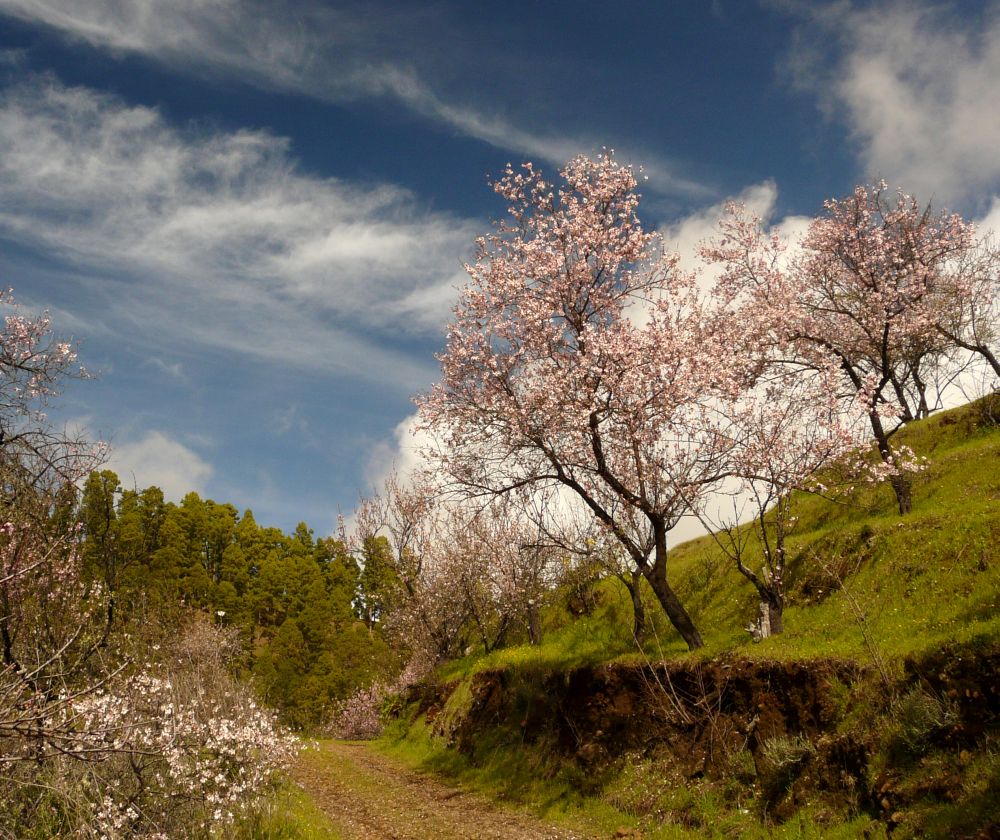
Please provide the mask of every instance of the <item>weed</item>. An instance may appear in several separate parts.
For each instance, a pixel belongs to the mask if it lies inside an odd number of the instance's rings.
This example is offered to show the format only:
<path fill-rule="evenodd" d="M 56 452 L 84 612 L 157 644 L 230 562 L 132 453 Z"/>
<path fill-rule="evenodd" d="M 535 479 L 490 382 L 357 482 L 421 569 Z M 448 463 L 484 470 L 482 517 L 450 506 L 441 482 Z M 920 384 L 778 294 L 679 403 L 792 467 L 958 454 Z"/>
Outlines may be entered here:
<path fill-rule="evenodd" d="M 761 781 L 765 806 L 774 805 L 782 799 L 797 779 L 808 761 L 815 753 L 815 747 L 805 735 L 780 735 L 767 739 L 762 746 Z"/>
<path fill-rule="evenodd" d="M 951 705 L 919 686 L 910 690 L 893 704 L 894 725 L 891 740 L 892 744 L 912 755 L 921 755 L 929 749 L 932 737 L 956 722 L 957 716 Z"/>
<path fill-rule="evenodd" d="M 796 735 L 782 735 L 773 737 L 766 740 L 762 748 L 762 755 L 770 770 L 783 772 L 800 766 L 815 753 L 815 747 L 806 735 L 798 734 Z"/>

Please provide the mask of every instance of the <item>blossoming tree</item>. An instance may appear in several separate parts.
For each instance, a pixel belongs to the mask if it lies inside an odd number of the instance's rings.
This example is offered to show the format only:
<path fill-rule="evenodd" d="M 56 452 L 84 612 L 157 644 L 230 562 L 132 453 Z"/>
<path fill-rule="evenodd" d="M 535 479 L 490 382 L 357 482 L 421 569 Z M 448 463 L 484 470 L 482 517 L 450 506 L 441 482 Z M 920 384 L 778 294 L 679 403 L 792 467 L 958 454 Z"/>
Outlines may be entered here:
<path fill-rule="evenodd" d="M 647 579 L 669 619 L 691 650 L 703 645 L 698 630 L 668 580 L 668 533 L 724 471 L 724 436 L 718 435 L 718 407 L 743 374 L 728 337 L 715 330 L 698 297 L 693 279 L 677 270 L 677 257 L 658 250 L 656 235 L 643 230 L 636 213 L 639 200 L 632 168 L 617 163 L 609 151 L 597 159 L 575 158 L 562 170 L 562 186 L 550 183 L 528 163 L 519 172 L 508 166 L 494 188 L 508 203 L 509 219 L 480 241 L 441 357 L 442 379 L 418 404 L 423 425 L 434 429 L 441 443 L 430 452 L 451 479 L 472 493 L 499 494 L 518 488 L 560 484 L 577 495 Z"/>
<path fill-rule="evenodd" d="M 989 235 L 976 241 L 970 248 L 963 250 L 928 290 L 922 302 L 928 313 L 928 319 L 951 346 L 967 351 L 982 360 L 992 376 L 993 389 L 1000 387 L 1000 248 Z"/>
<path fill-rule="evenodd" d="M 148 837 L 188 836 L 196 826 L 205 834 L 228 823 L 266 792 L 272 772 L 292 756 L 293 742 L 277 731 L 272 715 L 258 708 L 245 688 L 235 683 L 222 661 L 207 661 L 220 653 L 220 630 L 198 621 L 158 655 L 140 647 L 121 630 L 99 581 L 84 573 L 80 549 L 81 527 L 77 520 L 77 485 L 103 458 L 103 447 L 91 447 L 52 428 L 45 419 L 44 406 L 77 369 L 72 346 L 53 337 L 47 316 L 22 315 L 8 293 L 0 296 L 6 314 L 0 333 L 0 800 L 0 837 L 27 836 L 44 824 L 53 836 Z"/>
<path fill-rule="evenodd" d="M 939 404 L 940 393 L 957 372 L 951 352 L 958 344 L 945 330 L 960 299 L 969 302 L 969 284 L 954 273 L 974 245 L 972 226 L 953 213 L 933 214 L 902 193 L 890 202 L 884 181 L 858 188 L 847 198 L 827 201 L 825 215 L 812 220 L 798 253 L 789 258 L 779 237 L 765 234 L 760 220 L 737 205 L 730 205 L 720 225 L 720 235 L 703 249 L 703 257 L 724 267 L 722 285 L 732 297 L 747 293 L 756 300 L 757 323 L 766 324 L 770 344 L 790 347 L 800 368 L 821 370 L 832 356 L 840 367 L 843 385 L 865 402 L 869 425 L 881 461 L 880 476 L 890 480 L 901 514 L 911 510 L 911 472 L 918 466 L 908 449 L 894 445 L 892 437 L 906 423 L 926 415 Z"/>
<path fill-rule="evenodd" d="M 701 508 L 697 513 L 716 543 L 758 593 L 760 603 L 759 616 L 749 629 L 756 639 L 782 633 L 787 563 L 786 540 L 794 527 L 793 504 L 796 492 L 823 492 L 828 490 L 819 474 L 854 451 L 865 441 L 860 428 L 865 415 L 857 399 L 844 399 L 839 391 L 839 372 L 833 363 L 816 370 L 805 370 L 773 356 L 762 365 L 760 377 L 730 407 L 732 421 L 728 432 L 735 438 L 731 454 L 733 479 L 728 486 L 731 505 L 720 503 L 726 496 L 721 493 L 711 509 Z"/>

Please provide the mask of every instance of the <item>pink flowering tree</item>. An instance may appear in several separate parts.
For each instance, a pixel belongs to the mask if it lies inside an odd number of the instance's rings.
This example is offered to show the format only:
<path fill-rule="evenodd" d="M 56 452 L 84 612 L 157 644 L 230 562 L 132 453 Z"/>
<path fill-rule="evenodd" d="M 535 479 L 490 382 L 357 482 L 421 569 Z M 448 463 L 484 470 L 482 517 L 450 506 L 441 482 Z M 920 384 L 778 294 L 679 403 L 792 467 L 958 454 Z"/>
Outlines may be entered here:
<path fill-rule="evenodd" d="M 441 556 L 448 539 L 439 489 L 425 473 L 415 473 L 408 482 L 394 472 L 385 480 L 380 492 L 362 499 L 355 514 L 355 525 L 349 542 L 364 563 L 366 555 L 364 547 L 382 539 L 386 548 L 381 558 L 388 566 L 387 575 L 398 590 L 384 619 L 386 628 L 409 650 L 412 660 L 424 662 L 422 669 L 426 671 L 440 660 L 454 655 L 463 643 L 469 618 L 467 604 L 457 588 L 451 563 Z"/>
<path fill-rule="evenodd" d="M 0 336 L 0 506 L 0 732 L 45 731 L 41 723 L 51 698 L 61 696 L 68 680 L 87 670 L 87 662 L 106 638 L 107 628 L 94 624 L 103 601 L 101 592 L 86 589 L 80 581 L 77 530 L 72 511 L 75 500 L 74 484 L 100 463 L 104 451 L 58 433 L 49 426 L 43 410 L 68 376 L 80 374 L 72 346 L 53 337 L 47 315 L 29 317 L 19 312 L 9 291 L 0 295 L 0 307 L 6 310 Z"/>
<path fill-rule="evenodd" d="M 926 415 L 939 404 L 940 393 L 957 372 L 950 354 L 956 344 L 944 334 L 941 304 L 931 306 L 932 290 L 940 289 L 972 245 L 972 228 L 958 216 L 921 209 L 911 197 L 901 194 L 890 202 L 883 182 L 859 187 L 845 199 L 826 201 L 826 215 L 813 220 L 797 254 L 788 257 L 783 241 L 765 232 L 759 219 L 732 204 L 720 225 L 720 235 L 703 248 L 703 257 L 723 267 L 720 287 L 732 299 L 747 298 L 756 323 L 766 325 L 765 342 L 770 347 L 789 348 L 794 354 L 789 360 L 804 370 L 822 370 L 832 357 L 840 369 L 842 385 L 863 401 L 881 465 L 872 473 L 891 482 L 901 514 L 911 510 L 911 472 L 920 467 L 910 451 L 893 443 L 892 438 L 905 423 Z"/>
<path fill-rule="evenodd" d="M 18 837 L 45 831 L 53 836 L 161 838 L 208 834 L 229 823 L 266 791 L 271 775 L 291 755 L 292 743 L 276 729 L 272 717 L 256 707 L 247 690 L 236 684 L 219 658 L 223 646 L 218 629 L 197 621 L 157 655 L 133 643 L 112 620 L 107 592 L 81 572 L 77 485 L 103 459 L 103 447 L 91 447 L 50 427 L 43 411 L 68 376 L 80 374 L 71 345 L 53 338 L 47 316 L 29 317 L 16 310 L 8 293 L 0 298 L 7 311 L 0 334 L 0 798 L 0 836 Z"/>
<path fill-rule="evenodd" d="M 52 428 L 44 412 L 50 400 L 58 394 L 67 378 L 87 375 L 78 364 L 74 345 L 53 335 L 47 312 L 37 316 L 25 315 L 15 303 L 11 290 L 0 291 L 0 311 L 4 312 L 0 338 L 0 461 L 24 475 L 42 476 L 48 473 L 59 475 L 65 480 L 75 480 L 81 467 L 81 458 L 89 468 L 99 463 L 101 452 Z"/>
<path fill-rule="evenodd" d="M 518 488 L 560 485 L 575 494 L 621 546 L 648 582 L 671 622 L 691 650 L 703 646 L 700 632 L 668 581 L 668 535 L 693 501 L 705 493 L 725 470 L 724 438 L 718 434 L 718 407 L 744 374 L 727 337 L 714 329 L 698 299 L 693 279 L 677 270 L 677 256 L 661 253 L 656 236 L 643 230 L 636 213 L 639 201 L 634 173 L 607 153 L 595 160 L 578 156 L 564 167 L 560 184 L 549 183 L 531 164 L 507 169 L 494 188 L 508 204 L 509 219 L 478 241 L 478 253 L 448 332 L 440 383 L 418 402 L 422 424 L 432 429 L 442 444 L 429 453 L 453 482 L 473 493 L 496 496 Z"/>
<path fill-rule="evenodd" d="M 424 472 L 416 472 L 406 482 L 394 473 L 386 480 L 382 493 L 363 499 L 356 515 L 356 543 L 361 546 L 377 538 L 385 539 L 394 579 L 399 581 L 400 593 L 384 618 L 387 630 L 409 649 L 412 657 L 424 659 L 428 668 L 457 652 L 476 636 L 487 652 L 505 644 L 512 629 L 524 625 L 532 642 L 539 641 L 539 608 L 552 583 L 553 553 L 555 548 L 526 514 L 538 500 L 505 495 L 489 499 L 487 504 L 458 495 L 445 496 Z"/>
<path fill-rule="evenodd" d="M 717 545 L 755 589 L 759 597 L 759 615 L 749 629 L 757 640 L 782 632 L 787 563 L 786 540 L 797 520 L 793 514 L 796 492 L 828 492 L 831 478 L 820 474 L 855 451 L 865 440 L 860 428 L 865 415 L 857 400 L 844 400 L 839 393 L 839 369 L 833 364 L 811 371 L 773 359 L 761 368 L 761 375 L 732 406 L 732 480 L 727 487 L 730 504 L 720 503 L 728 494 L 720 493 L 711 508 L 703 506 L 695 510 Z"/>
<path fill-rule="evenodd" d="M 395 680 L 380 680 L 360 689 L 335 708 L 331 727 L 340 737 L 369 738 L 381 732 L 383 713 L 394 697 L 409 690 L 441 661 L 457 655 L 478 642 L 486 653 L 506 645 L 515 630 L 525 630 L 532 644 L 540 641 L 540 610 L 558 575 L 557 550 L 526 515 L 525 500 L 505 495 L 488 499 L 488 503 L 458 495 L 446 497 L 419 472 L 406 483 L 394 474 L 386 481 L 382 493 L 363 500 L 356 514 L 355 544 L 361 546 L 382 538 L 388 546 L 387 556 L 399 583 L 399 593 L 381 619 L 385 631 L 407 655 L 406 664 Z"/>
<path fill-rule="evenodd" d="M 991 375 L 994 389 L 1000 388 L 1000 249 L 992 238 L 988 236 L 977 240 L 972 247 L 961 252 L 929 288 L 922 302 L 928 311 L 928 320 L 933 323 L 948 344 L 970 353 L 984 362 Z"/>
<path fill-rule="evenodd" d="M 534 500 L 524 498 L 524 494 L 505 494 L 490 499 L 488 505 L 454 504 L 448 512 L 445 530 L 439 543 L 443 565 L 452 570 L 453 583 L 463 595 L 465 606 L 476 633 L 486 652 L 505 646 L 514 630 L 526 630 L 530 644 L 539 644 L 541 640 L 541 608 L 558 579 L 561 551 L 528 515 Z"/>
<path fill-rule="evenodd" d="M 359 550 L 368 541 L 384 536 L 389 546 L 389 560 L 396 577 L 409 596 L 415 593 L 421 578 L 423 561 L 430 548 L 438 508 L 437 491 L 426 475 L 415 474 L 412 481 L 407 482 L 394 471 L 386 478 L 381 492 L 362 498 L 355 515 L 355 537 L 353 541 Z"/>
<path fill-rule="evenodd" d="M 902 192 L 890 199 L 884 181 L 858 187 L 846 198 L 825 202 L 826 214 L 813 222 L 803 242 L 803 253 L 794 267 L 803 291 L 798 300 L 809 317 L 797 326 L 803 339 L 828 345 L 855 376 L 873 382 L 873 395 L 877 402 L 891 405 L 902 423 L 926 416 L 938 402 L 929 391 L 936 368 L 946 359 L 950 345 L 938 328 L 947 315 L 928 305 L 935 290 L 953 285 L 953 269 L 974 245 L 974 227 L 955 213 L 933 213 Z"/>

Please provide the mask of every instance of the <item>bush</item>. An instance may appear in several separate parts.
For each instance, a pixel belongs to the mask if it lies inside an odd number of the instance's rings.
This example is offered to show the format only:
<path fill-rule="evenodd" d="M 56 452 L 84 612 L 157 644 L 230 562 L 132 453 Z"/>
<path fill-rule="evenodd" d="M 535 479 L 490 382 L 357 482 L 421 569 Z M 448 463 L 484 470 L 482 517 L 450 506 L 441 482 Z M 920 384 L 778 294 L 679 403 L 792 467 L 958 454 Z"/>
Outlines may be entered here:
<path fill-rule="evenodd" d="M 895 725 L 892 730 L 892 741 L 895 746 L 910 754 L 917 755 L 923 754 L 929 748 L 932 737 L 955 722 L 956 716 L 953 709 L 939 698 L 916 686 L 900 698 L 893 707 Z"/>
<path fill-rule="evenodd" d="M 761 768 L 762 781 L 766 799 L 773 803 L 781 799 L 798 777 L 805 764 L 815 754 L 815 747 L 804 734 L 775 736 L 765 741 L 762 747 L 763 766 Z"/>
<path fill-rule="evenodd" d="M 431 663 L 420 654 L 415 654 L 410 660 L 395 681 L 391 684 L 379 681 L 360 689 L 336 706 L 330 728 L 335 737 L 352 740 L 367 740 L 375 738 L 382 732 L 384 721 L 390 708 L 399 709 L 398 697 L 425 677 L 431 669 Z"/>
<path fill-rule="evenodd" d="M 150 663 L 112 675 L 99 689 L 59 704 L 57 730 L 64 734 L 66 751 L 41 753 L 37 761 L 10 763 L 1 783 L 5 807 L 0 817 L 0 836 L 31 837 L 173 838 L 208 833 L 216 826 L 229 825 L 239 814 L 253 808 L 268 790 L 273 774 L 293 756 L 293 740 L 277 730 L 272 715 L 259 708 L 246 688 L 235 683 L 227 669 L 227 651 L 232 650 L 231 639 L 202 619 L 192 620 Z"/>

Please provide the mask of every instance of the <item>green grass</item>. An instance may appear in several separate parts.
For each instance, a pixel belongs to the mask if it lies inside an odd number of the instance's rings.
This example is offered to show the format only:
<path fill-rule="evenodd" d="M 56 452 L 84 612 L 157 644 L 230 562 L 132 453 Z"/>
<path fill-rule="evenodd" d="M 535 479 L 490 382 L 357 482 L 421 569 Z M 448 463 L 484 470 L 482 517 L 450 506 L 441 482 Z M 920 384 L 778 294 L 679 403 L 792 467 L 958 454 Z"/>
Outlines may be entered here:
<path fill-rule="evenodd" d="M 966 407 L 909 427 L 899 439 L 928 459 L 927 469 L 915 478 L 913 512 L 899 517 L 889 487 L 863 488 L 836 504 L 811 495 L 797 499 L 798 526 L 789 541 L 788 602 L 784 634 L 756 646 L 742 633 L 732 634 L 753 614 L 754 594 L 705 537 L 676 548 L 671 572 L 678 589 L 708 638 L 708 654 L 734 650 L 745 656 L 796 658 L 823 656 L 864 658 L 867 654 L 856 613 L 848 597 L 826 570 L 834 571 L 862 611 L 869 634 L 890 661 L 938 648 L 942 643 L 1000 636 L 1000 428 L 977 426 L 975 407 Z"/>
<path fill-rule="evenodd" d="M 762 825 L 754 799 L 740 803 L 712 781 L 671 778 L 670 766 L 636 757 L 621 767 L 594 775 L 557 758 L 543 749 L 512 748 L 502 732 L 486 733 L 471 759 L 443 746 L 420 719 L 393 728 L 376 744 L 383 752 L 409 765 L 441 775 L 465 788 L 532 812 L 551 823 L 574 829 L 590 837 L 609 837 L 623 829 L 647 840 L 664 840 L 704 838 L 829 838 L 885 837 L 884 829 L 866 816 L 846 818 L 819 807 L 804 807 L 794 818 L 778 826 Z"/>
<path fill-rule="evenodd" d="M 229 840 L 343 840 L 343 835 L 337 831 L 327 818 L 295 783 L 288 781 L 280 785 L 259 811 L 225 830 L 224 836 Z"/>
<path fill-rule="evenodd" d="M 788 598 L 784 634 L 756 645 L 742 629 L 756 613 L 756 593 L 707 535 L 672 548 L 668 576 L 702 632 L 707 647 L 698 655 L 712 657 L 724 652 L 748 657 L 788 659 L 818 657 L 863 658 L 868 654 L 851 601 L 827 570 L 835 572 L 863 612 L 869 632 L 889 660 L 933 649 L 945 642 L 1000 636 L 1000 427 L 978 427 L 975 407 L 967 406 L 909 426 L 898 439 L 928 459 L 927 468 L 915 477 L 913 512 L 899 517 L 890 487 L 862 487 L 835 502 L 802 493 L 795 502 L 796 528 L 788 540 Z M 590 615 L 573 619 L 561 603 L 549 607 L 545 617 L 547 632 L 540 646 L 516 645 L 485 655 L 476 653 L 443 666 L 441 680 L 454 680 L 482 670 L 525 667 L 557 669 L 632 658 L 672 658 L 686 655 L 686 649 L 646 590 L 647 611 L 655 632 L 642 653 L 631 640 L 631 606 L 623 585 L 611 578 L 597 584 L 598 608 Z"/>
<path fill-rule="evenodd" d="M 894 679 L 902 675 L 904 658 L 926 655 L 949 645 L 986 646 L 1000 642 L 1000 427 L 984 424 L 974 404 L 910 425 L 897 439 L 928 459 L 926 469 L 914 478 L 912 513 L 900 518 L 889 486 L 863 487 L 836 501 L 802 494 L 795 502 L 796 527 L 788 542 L 787 602 L 784 634 L 755 644 L 743 628 L 756 613 L 756 593 L 707 536 L 674 547 L 668 576 L 702 632 L 706 648 L 691 655 L 646 591 L 647 613 L 655 631 L 641 652 L 631 639 L 631 604 L 623 587 L 613 579 L 596 584 L 596 608 L 587 616 L 573 617 L 562 602 L 551 603 L 544 615 L 545 634 L 541 646 L 517 645 L 485 655 L 478 652 L 440 668 L 439 680 L 459 684 L 435 725 L 442 732 L 469 707 L 472 676 L 483 671 L 507 671 L 518 690 L 529 691 L 551 675 L 601 663 L 725 657 L 787 661 L 836 658 L 883 666 Z M 761 792 L 735 765 L 729 780 L 672 778 L 672 768 L 644 755 L 587 773 L 543 744 L 521 746 L 515 726 L 484 732 L 471 753 L 462 756 L 414 715 L 389 728 L 379 747 L 411 764 L 442 773 L 469 787 L 530 808 L 549 819 L 583 822 L 606 835 L 619 827 L 642 829 L 642 837 L 885 837 L 885 820 L 820 796 L 800 802 L 793 813 L 772 824 L 762 819 Z M 996 738 L 958 766 L 954 750 L 936 747 L 899 769 L 884 754 L 876 758 L 872 768 L 890 769 L 913 805 L 894 836 L 946 836 L 988 818 L 1000 772 Z M 853 710 L 842 725 L 881 750 L 898 723 L 886 698 L 873 699 L 878 687 L 873 683 L 843 687 L 845 706 Z M 933 794 L 923 778 L 939 773 L 962 779 L 952 803 Z"/>

